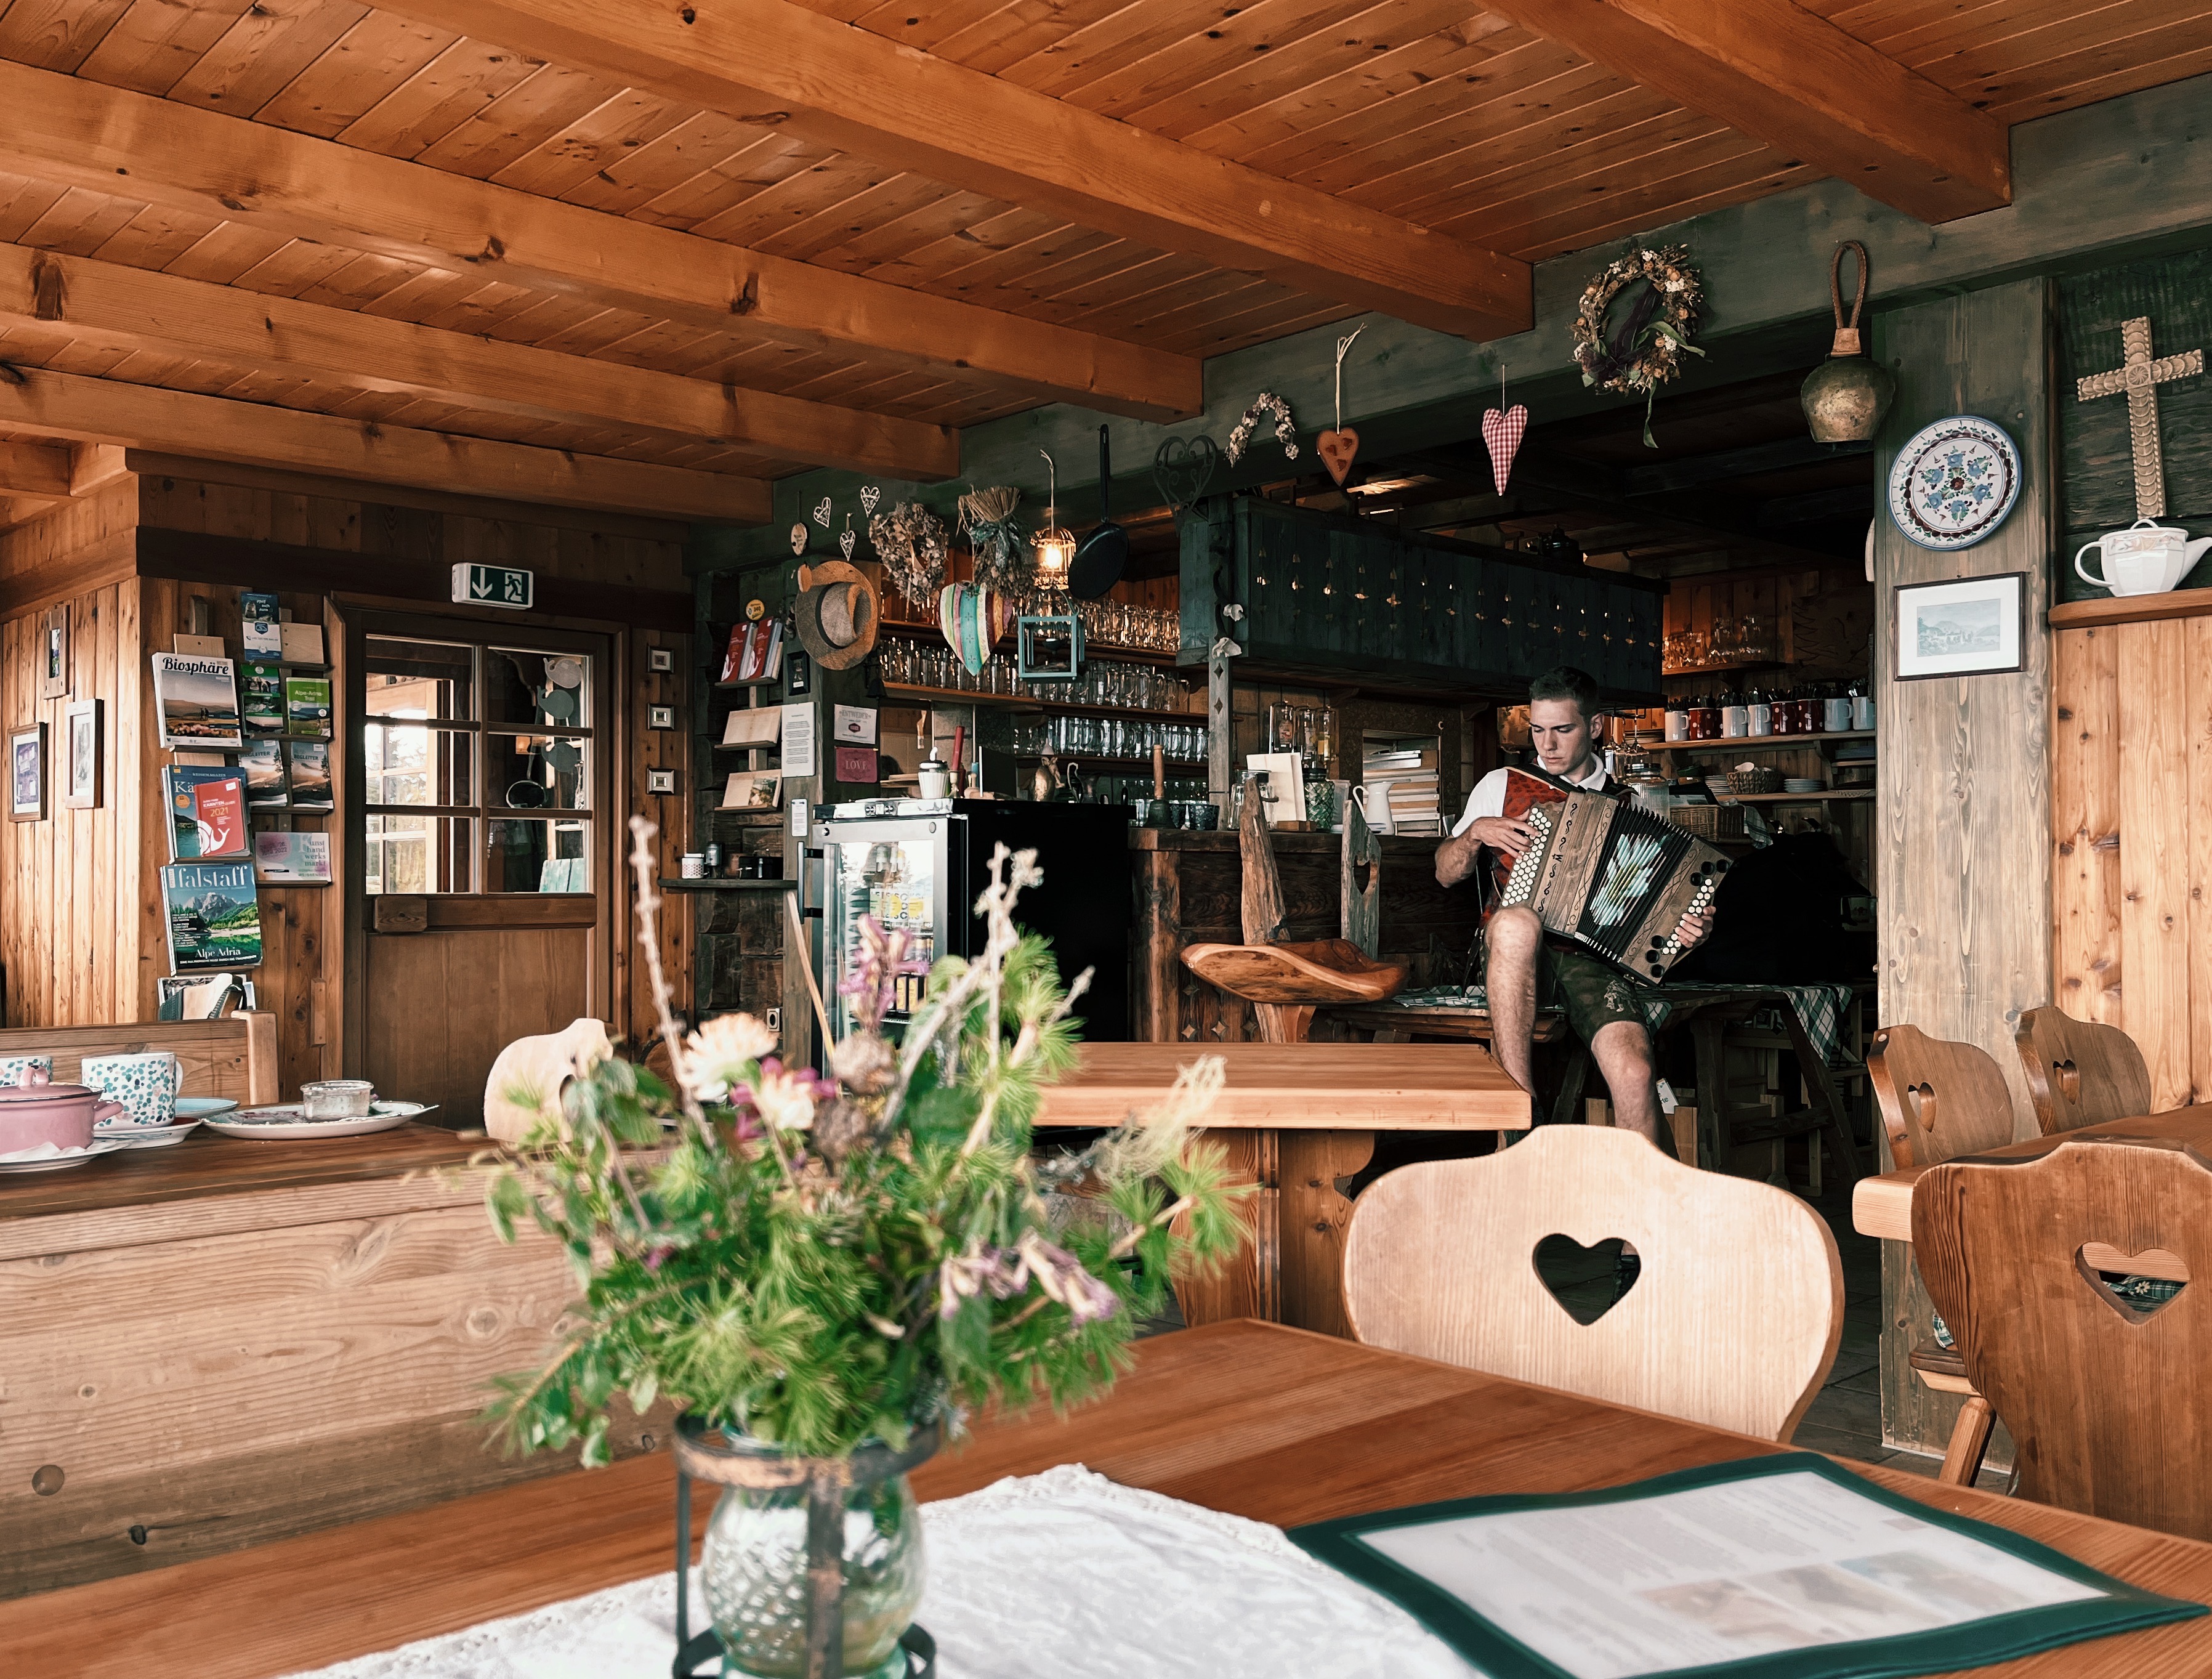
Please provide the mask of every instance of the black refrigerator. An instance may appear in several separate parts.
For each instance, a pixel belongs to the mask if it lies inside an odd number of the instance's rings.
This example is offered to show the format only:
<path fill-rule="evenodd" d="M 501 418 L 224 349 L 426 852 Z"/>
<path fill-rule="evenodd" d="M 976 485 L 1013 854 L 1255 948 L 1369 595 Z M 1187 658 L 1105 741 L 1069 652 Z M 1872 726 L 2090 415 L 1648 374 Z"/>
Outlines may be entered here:
<path fill-rule="evenodd" d="M 896 980 L 891 1025 L 901 1025 L 921 997 L 929 967 L 943 954 L 971 956 L 981 948 L 986 933 L 975 903 L 988 883 L 993 849 L 1035 849 L 1043 880 L 1018 897 L 1014 918 L 1023 930 L 1049 939 L 1064 984 L 1088 968 L 1091 981 L 1073 1011 L 1088 1041 L 1126 1041 L 1129 1035 L 1128 970 L 1132 893 L 1127 845 L 1131 809 L 1126 806 L 994 800 L 883 799 L 830 806 L 811 823 L 804 881 L 819 931 L 817 960 L 833 1030 L 841 1039 L 851 1027 L 848 1000 L 830 994 L 850 969 L 863 915 L 908 935 L 908 952 Z"/>

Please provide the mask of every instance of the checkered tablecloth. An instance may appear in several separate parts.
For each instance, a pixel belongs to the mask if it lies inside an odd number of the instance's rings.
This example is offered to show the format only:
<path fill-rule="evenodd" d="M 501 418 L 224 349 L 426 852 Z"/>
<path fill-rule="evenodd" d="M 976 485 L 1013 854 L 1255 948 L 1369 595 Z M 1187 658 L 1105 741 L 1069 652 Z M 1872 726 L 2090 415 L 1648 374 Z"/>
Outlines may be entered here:
<path fill-rule="evenodd" d="M 1701 983 L 1680 989 L 1683 994 L 1780 994 L 1797 1015 L 1814 1050 L 1831 1065 L 1850 1064 L 1852 1058 L 1842 1047 L 1844 1027 L 1855 990 L 1850 983 L 1796 985 Z M 1487 1012 L 1486 989 L 1480 983 L 1425 988 L 1401 992 L 1384 1006 L 1411 1009 L 1443 1009 Z M 1640 985 L 1635 996 L 1648 1031 L 1656 1033 L 1663 1029 L 1676 1012 L 1678 999 L 1669 997 L 1670 987 Z"/>

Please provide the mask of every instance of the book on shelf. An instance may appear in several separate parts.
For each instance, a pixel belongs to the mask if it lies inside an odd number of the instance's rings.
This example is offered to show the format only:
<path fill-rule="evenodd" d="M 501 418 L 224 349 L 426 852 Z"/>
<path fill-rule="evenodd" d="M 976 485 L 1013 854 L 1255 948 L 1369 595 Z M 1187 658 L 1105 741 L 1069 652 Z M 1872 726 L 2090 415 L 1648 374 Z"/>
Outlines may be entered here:
<path fill-rule="evenodd" d="M 289 676 L 283 678 L 284 702 L 287 733 L 294 737 L 328 739 L 331 732 L 331 685 L 328 678 Z"/>
<path fill-rule="evenodd" d="M 165 1021 L 213 1020 L 254 1006 L 252 982 L 241 975 L 228 971 L 160 977 L 157 1019 Z"/>
<path fill-rule="evenodd" d="M 732 710 L 726 721 L 724 734 L 720 744 L 730 747 L 774 747 L 781 739 L 782 709 L 775 705 Z"/>
<path fill-rule="evenodd" d="M 327 833 L 270 830 L 254 836 L 254 859 L 257 879 L 261 884 L 290 885 L 325 885 L 331 883 L 331 840 Z"/>
<path fill-rule="evenodd" d="M 244 728 L 250 733 L 283 733 L 286 727 L 284 681 L 282 667 L 271 660 L 253 660 L 242 663 L 239 670 Z"/>
<path fill-rule="evenodd" d="M 242 742 L 234 664 L 228 657 L 206 657 L 157 653 L 152 655 L 153 678 L 160 721 L 161 745 L 166 748 L 236 750 Z"/>
<path fill-rule="evenodd" d="M 272 593 L 244 592 L 240 598 L 243 627 L 241 647 L 245 657 L 277 660 L 283 656 L 283 628 L 277 596 Z"/>
<path fill-rule="evenodd" d="M 764 618 L 733 625 L 717 683 L 726 685 L 774 679 L 781 669 L 782 626 L 781 618 Z"/>
<path fill-rule="evenodd" d="M 252 808 L 285 805 L 288 799 L 283 740 L 270 739 L 250 742 L 240 754 L 237 770 L 245 777 L 248 807 Z"/>
<path fill-rule="evenodd" d="M 162 769 L 163 790 L 169 815 L 169 854 L 172 862 L 247 855 L 245 784 L 240 771 L 230 766 L 214 767 L 172 764 Z"/>
<path fill-rule="evenodd" d="M 775 810 L 781 807 L 781 771 L 733 771 L 726 779 L 725 794 L 720 808 L 727 810 Z"/>
<path fill-rule="evenodd" d="M 1388 751 L 1367 753 L 1363 758 L 1363 769 L 1369 775 L 1403 771 L 1435 770 L 1437 767 L 1437 754 L 1432 751 Z"/>
<path fill-rule="evenodd" d="M 319 666 L 326 662 L 323 628 L 319 624 L 286 622 L 279 625 L 282 660 L 287 664 Z"/>
<path fill-rule="evenodd" d="M 286 764 L 289 789 L 289 802 L 293 807 L 309 810 L 334 808 L 330 743 L 325 740 L 292 740 L 286 741 Z"/>
<path fill-rule="evenodd" d="M 179 974 L 258 966 L 264 957 L 253 862 L 233 862 L 171 864 L 161 869 L 173 972 Z"/>

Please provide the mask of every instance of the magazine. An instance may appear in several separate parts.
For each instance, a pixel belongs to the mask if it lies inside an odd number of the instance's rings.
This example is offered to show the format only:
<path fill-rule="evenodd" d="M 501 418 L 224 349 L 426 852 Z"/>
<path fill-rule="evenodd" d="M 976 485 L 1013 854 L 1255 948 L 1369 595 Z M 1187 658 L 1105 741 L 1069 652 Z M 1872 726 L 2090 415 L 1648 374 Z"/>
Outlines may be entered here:
<path fill-rule="evenodd" d="M 255 835 L 255 863 L 258 879 L 263 884 L 275 885 L 325 885 L 332 881 L 329 835 L 324 833 L 295 831 L 266 831 Z"/>
<path fill-rule="evenodd" d="M 163 788 L 169 817 L 169 855 L 172 861 L 191 861 L 225 855 L 246 855 L 244 782 L 240 771 L 233 767 L 168 765 L 162 769 Z"/>
<path fill-rule="evenodd" d="M 272 661 L 251 661 L 242 664 L 240 673 L 244 727 L 249 733 L 283 734 L 286 727 L 284 677 L 282 667 Z"/>
<path fill-rule="evenodd" d="M 243 621 L 242 651 L 247 658 L 278 659 L 282 656 L 283 641 L 278 600 L 275 593 L 245 592 L 240 597 Z"/>
<path fill-rule="evenodd" d="M 218 1019 L 238 1009 L 252 1007 L 252 984 L 235 973 L 222 972 L 161 977 L 157 1019 L 167 1022 Z"/>
<path fill-rule="evenodd" d="M 732 772 L 727 778 L 721 809 L 775 810 L 781 806 L 781 773 L 778 771 Z"/>
<path fill-rule="evenodd" d="M 161 869 L 173 971 L 180 974 L 255 966 L 263 960 L 262 934 L 252 862 L 173 864 Z"/>
<path fill-rule="evenodd" d="M 331 743 L 321 740 L 292 740 L 286 743 L 291 806 L 302 809 L 328 809 L 333 807 L 333 788 L 330 758 Z"/>
<path fill-rule="evenodd" d="M 237 768 L 246 779 L 248 806 L 254 808 L 283 805 L 287 802 L 287 777 L 283 754 L 286 743 L 276 739 L 252 741 L 240 752 Z"/>
<path fill-rule="evenodd" d="M 157 653 L 152 655 L 154 684 L 161 722 L 161 744 L 167 748 L 238 748 L 242 743 L 234 665 L 231 660 Z"/>
<path fill-rule="evenodd" d="M 328 678 L 288 676 L 283 680 L 287 732 L 294 737 L 328 739 L 331 732 L 331 685 Z"/>

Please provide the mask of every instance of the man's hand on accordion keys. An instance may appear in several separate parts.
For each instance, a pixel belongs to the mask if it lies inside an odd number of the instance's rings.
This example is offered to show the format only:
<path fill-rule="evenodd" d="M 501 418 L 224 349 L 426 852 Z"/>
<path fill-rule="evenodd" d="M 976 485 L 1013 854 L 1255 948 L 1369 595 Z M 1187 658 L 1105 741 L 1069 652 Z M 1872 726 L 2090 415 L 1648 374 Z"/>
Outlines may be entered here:
<path fill-rule="evenodd" d="M 1529 845 L 1533 836 L 1528 825 L 1522 820 L 1501 816 L 1476 818 L 1467 830 L 1467 836 L 1480 843 L 1498 849 L 1510 858 L 1517 858 Z"/>
<path fill-rule="evenodd" d="M 1674 934 L 1684 952 L 1694 949 L 1710 935 L 1711 926 L 1710 913 L 1686 914 L 1679 922 Z"/>

